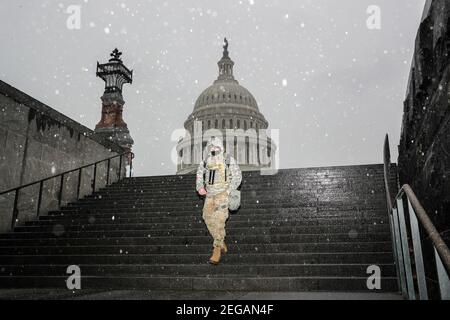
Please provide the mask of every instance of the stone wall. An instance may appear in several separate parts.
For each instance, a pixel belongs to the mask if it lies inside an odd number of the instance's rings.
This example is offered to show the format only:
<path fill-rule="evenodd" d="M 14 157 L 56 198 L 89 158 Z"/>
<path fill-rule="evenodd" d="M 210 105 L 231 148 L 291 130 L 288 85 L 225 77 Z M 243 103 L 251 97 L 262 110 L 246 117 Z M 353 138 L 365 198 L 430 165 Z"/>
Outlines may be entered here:
<path fill-rule="evenodd" d="M 94 135 L 93 131 L 7 84 L 0 80 L 0 192 L 48 177 L 122 153 L 122 148 L 110 142 L 102 140 Z M 18 221 L 19 225 L 28 220 L 35 218 L 39 188 L 39 184 L 24 188 L 19 194 L 19 212 Z M 61 178 L 54 178 L 44 182 L 41 210 L 41 214 L 46 214 L 48 210 L 57 209 Z M 8 231 L 11 223 L 14 197 L 14 191 L 5 195 L 0 195 L 0 232 Z M 78 171 L 64 177 L 62 197 L 62 205 L 76 199 L 78 180 Z M 81 197 L 92 192 L 93 167 L 82 170 L 80 193 Z M 97 167 L 97 176 L 96 189 L 104 187 L 105 181 L 107 166 L 105 162 Z M 112 182 L 118 178 L 119 157 L 111 161 L 110 172 Z"/>
<path fill-rule="evenodd" d="M 450 84 L 450 2 L 446 0 L 428 1 L 420 27 L 417 35 L 407 95 L 404 104 L 404 111 L 398 161 L 400 182 L 411 184 L 413 188 L 440 232 L 449 240 L 450 220 Z"/>

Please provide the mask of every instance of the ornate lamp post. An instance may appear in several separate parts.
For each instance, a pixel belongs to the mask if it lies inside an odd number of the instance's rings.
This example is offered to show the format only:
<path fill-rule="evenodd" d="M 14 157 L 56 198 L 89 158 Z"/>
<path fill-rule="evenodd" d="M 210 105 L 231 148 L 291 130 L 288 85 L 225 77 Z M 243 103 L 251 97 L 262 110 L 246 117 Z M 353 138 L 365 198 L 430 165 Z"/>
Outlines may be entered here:
<path fill-rule="evenodd" d="M 100 77 L 105 83 L 105 89 L 101 98 L 102 102 L 102 108 L 101 119 L 95 128 L 95 133 L 103 138 L 111 141 L 121 146 L 126 150 L 130 151 L 134 142 L 129 133 L 127 126 L 122 117 L 123 107 L 125 103 L 122 94 L 122 88 L 124 84 L 132 82 L 133 71 L 128 69 L 123 63 L 120 57 L 122 54 L 116 47 L 110 55 L 112 56 L 107 63 L 101 64 L 97 62 L 96 76 Z"/>

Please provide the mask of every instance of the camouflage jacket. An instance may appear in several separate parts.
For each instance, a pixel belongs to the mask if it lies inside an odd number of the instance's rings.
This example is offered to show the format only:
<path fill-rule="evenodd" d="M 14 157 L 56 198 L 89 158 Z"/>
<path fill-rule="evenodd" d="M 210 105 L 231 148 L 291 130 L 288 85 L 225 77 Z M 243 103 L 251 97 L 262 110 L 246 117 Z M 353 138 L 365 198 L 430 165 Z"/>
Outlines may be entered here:
<path fill-rule="evenodd" d="M 199 164 L 196 175 L 196 189 L 197 191 L 203 187 L 205 187 L 207 194 L 212 196 L 227 190 L 227 191 L 236 190 L 242 182 L 242 174 L 238 164 L 233 157 L 225 154 L 223 154 L 214 157 L 209 155 L 206 160 Z"/>

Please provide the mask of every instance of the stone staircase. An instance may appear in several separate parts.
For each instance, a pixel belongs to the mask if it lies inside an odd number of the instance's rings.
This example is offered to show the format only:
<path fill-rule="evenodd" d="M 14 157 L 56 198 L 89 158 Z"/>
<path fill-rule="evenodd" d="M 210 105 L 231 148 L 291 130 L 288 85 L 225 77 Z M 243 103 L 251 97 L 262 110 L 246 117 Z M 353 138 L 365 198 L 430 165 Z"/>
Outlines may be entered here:
<path fill-rule="evenodd" d="M 398 291 L 386 205 L 382 165 L 357 166 L 279 170 L 278 174 L 271 176 L 261 176 L 259 172 L 244 172 L 242 187 L 242 206 L 237 214 L 231 214 L 227 224 L 227 242 L 229 250 L 218 267 L 208 264 L 212 241 L 201 218 L 202 201 L 194 191 L 194 175 L 140 177 L 124 179 L 78 201 L 16 228 L 12 233 L 0 234 L 0 288 L 66 288 L 67 270 L 68 265 L 78 265 L 81 269 L 82 288 L 104 289 L 225 291 L 367 291 L 367 266 L 375 264 L 382 270 L 381 291 L 388 292 Z M 390 183 L 395 184 L 394 174 Z"/>

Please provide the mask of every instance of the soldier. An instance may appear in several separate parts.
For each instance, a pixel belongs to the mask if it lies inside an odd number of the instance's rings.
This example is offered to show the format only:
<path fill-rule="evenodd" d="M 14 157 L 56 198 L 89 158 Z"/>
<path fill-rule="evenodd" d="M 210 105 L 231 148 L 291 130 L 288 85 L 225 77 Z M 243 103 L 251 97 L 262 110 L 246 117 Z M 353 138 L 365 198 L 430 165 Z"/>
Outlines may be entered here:
<path fill-rule="evenodd" d="M 229 214 L 228 204 L 230 192 L 238 188 L 242 179 L 242 173 L 237 163 L 234 158 L 224 153 L 223 148 L 222 140 L 216 137 L 210 140 L 206 148 L 207 155 L 205 160 L 198 166 L 196 177 L 196 190 L 202 196 L 206 195 L 203 211 L 203 218 L 210 233 L 214 240 L 213 245 L 214 249 L 209 262 L 216 265 L 220 262 L 221 252 L 226 253 L 228 250 L 224 241 L 226 233 L 225 228 L 225 224 Z"/>

